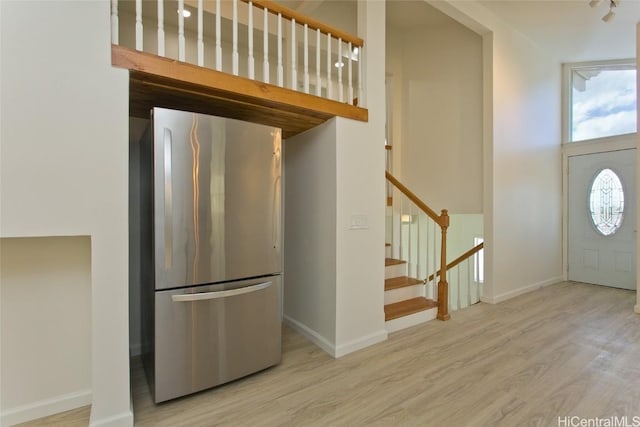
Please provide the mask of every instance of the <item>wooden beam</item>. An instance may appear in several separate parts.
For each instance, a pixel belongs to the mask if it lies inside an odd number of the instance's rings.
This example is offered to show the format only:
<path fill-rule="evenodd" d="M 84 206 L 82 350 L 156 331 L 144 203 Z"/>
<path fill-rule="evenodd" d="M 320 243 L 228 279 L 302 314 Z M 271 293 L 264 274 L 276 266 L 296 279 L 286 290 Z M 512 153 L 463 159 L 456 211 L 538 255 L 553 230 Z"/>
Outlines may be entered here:
<path fill-rule="evenodd" d="M 281 127 L 284 137 L 289 137 L 316 126 L 333 117 L 337 116 L 362 121 L 368 121 L 368 110 L 347 104 L 236 76 L 119 46 L 112 44 L 112 65 L 130 70 L 131 88 L 131 111 L 134 116 L 148 117 L 148 109 L 155 105 L 170 108 L 184 109 L 191 108 L 193 111 L 241 119 Z"/>

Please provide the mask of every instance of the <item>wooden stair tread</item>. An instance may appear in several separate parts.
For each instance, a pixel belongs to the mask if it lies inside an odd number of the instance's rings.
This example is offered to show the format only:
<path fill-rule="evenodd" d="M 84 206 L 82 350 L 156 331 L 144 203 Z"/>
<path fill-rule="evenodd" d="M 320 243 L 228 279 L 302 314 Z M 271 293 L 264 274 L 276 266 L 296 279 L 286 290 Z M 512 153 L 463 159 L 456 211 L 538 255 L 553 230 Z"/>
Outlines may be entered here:
<path fill-rule="evenodd" d="M 385 258 L 385 266 L 390 266 L 394 265 L 405 264 L 406 262 L 407 261 L 397 259 L 389 258 Z"/>
<path fill-rule="evenodd" d="M 390 278 L 385 280 L 385 291 L 405 287 L 424 284 L 422 280 L 421 280 L 406 276 L 398 276 L 400 277 Z"/>
<path fill-rule="evenodd" d="M 385 247 L 391 247 L 391 243 L 385 243 Z"/>
<path fill-rule="evenodd" d="M 385 316 L 385 321 L 387 321 L 412 314 L 422 311 L 437 307 L 437 302 L 423 297 L 414 298 L 390 304 L 384 306 Z"/>

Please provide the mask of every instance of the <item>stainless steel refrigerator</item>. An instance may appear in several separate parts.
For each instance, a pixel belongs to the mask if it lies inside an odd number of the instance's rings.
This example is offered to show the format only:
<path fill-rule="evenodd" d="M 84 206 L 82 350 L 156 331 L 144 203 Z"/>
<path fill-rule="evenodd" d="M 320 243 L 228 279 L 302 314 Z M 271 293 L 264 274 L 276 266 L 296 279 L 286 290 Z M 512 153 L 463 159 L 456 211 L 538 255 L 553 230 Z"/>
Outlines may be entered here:
<path fill-rule="evenodd" d="M 153 108 L 151 124 L 141 142 L 139 175 L 140 184 L 142 300 L 142 339 L 143 361 L 155 403 L 188 394 L 230 381 L 279 363 L 281 356 L 281 223 L 281 129 L 241 121 L 167 109 Z"/>

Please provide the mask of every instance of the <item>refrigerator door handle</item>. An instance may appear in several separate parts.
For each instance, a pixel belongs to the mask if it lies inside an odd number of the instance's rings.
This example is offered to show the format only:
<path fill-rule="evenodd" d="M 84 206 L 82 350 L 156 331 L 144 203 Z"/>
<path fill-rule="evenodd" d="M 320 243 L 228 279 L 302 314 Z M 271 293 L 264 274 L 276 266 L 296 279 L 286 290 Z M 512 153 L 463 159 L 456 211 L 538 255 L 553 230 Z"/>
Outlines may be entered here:
<path fill-rule="evenodd" d="M 272 285 L 271 281 L 262 283 L 246 287 L 236 289 L 220 291 L 209 292 L 189 294 L 172 295 L 171 297 L 173 302 L 191 302 L 196 301 L 217 299 L 246 294 L 264 289 Z"/>
<path fill-rule="evenodd" d="M 170 129 L 164 127 L 164 235 L 164 253 L 165 269 L 172 269 L 173 236 L 172 199 L 172 133 Z"/>

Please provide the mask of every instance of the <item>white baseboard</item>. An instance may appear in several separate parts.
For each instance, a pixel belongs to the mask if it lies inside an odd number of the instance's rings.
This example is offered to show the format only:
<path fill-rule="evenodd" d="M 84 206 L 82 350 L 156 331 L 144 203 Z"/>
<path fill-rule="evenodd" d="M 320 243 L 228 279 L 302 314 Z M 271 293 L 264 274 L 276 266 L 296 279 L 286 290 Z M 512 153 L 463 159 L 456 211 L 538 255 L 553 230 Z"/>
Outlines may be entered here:
<path fill-rule="evenodd" d="M 325 338 L 316 332 L 305 325 L 290 317 L 285 314 L 282 319 L 286 322 L 285 323 L 304 336 L 310 341 L 335 358 L 335 346 Z"/>
<path fill-rule="evenodd" d="M 92 393 L 90 389 L 80 391 L 58 396 L 51 398 L 42 400 L 3 411 L 0 417 L 0 425 L 4 426 L 8 426 L 33 420 L 47 416 L 89 405 L 92 403 Z"/>
<path fill-rule="evenodd" d="M 635 313 L 636 313 L 640 314 L 640 304 L 637 304 L 634 308 Z"/>
<path fill-rule="evenodd" d="M 558 283 L 563 281 L 563 276 L 557 276 L 543 281 L 515 289 L 501 294 L 496 295 L 493 297 L 486 297 L 484 296 L 480 298 L 481 301 L 487 303 L 492 304 L 496 304 L 518 296 L 527 293 L 531 292 L 550 285 Z"/>
<path fill-rule="evenodd" d="M 100 419 L 94 419 L 93 412 L 90 420 L 89 427 L 132 427 L 134 424 L 133 411 L 131 407 L 128 411 L 123 413 L 108 417 Z"/>
<path fill-rule="evenodd" d="M 365 348 L 378 343 L 386 340 L 388 336 L 386 329 L 384 329 L 373 333 L 344 344 L 339 345 L 336 347 L 334 357 L 338 358 L 361 349 Z"/>
<path fill-rule="evenodd" d="M 337 358 L 383 341 L 387 340 L 387 330 L 382 330 L 337 346 L 327 340 L 327 339 L 305 325 L 286 315 L 282 316 L 286 323 L 309 340 L 333 357 Z"/>

